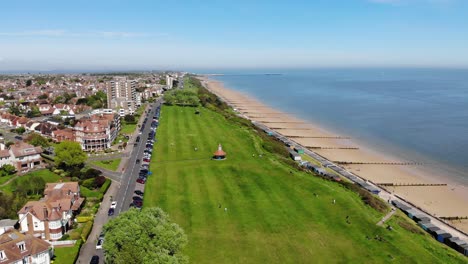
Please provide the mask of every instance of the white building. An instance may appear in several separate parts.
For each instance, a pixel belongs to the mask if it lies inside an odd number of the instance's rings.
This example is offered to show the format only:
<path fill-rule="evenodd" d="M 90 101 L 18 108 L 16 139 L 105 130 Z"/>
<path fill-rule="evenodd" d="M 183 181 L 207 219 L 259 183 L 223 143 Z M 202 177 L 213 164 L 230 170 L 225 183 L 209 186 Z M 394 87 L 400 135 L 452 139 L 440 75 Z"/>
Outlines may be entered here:
<path fill-rule="evenodd" d="M 42 151 L 41 147 L 35 147 L 31 145 L 21 141 L 17 141 L 15 144 L 11 145 L 9 149 L 6 149 L 4 144 L 0 143 L 0 167 L 6 164 L 9 164 L 15 167 L 17 171 L 22 172 L 26 172 L 34 168 L 38 167 L 42 167 L 42 158 L 40 155 Z"/>
<path fill-rule="evenodd" d="M 138 98 L 136 89 L 139 84 L 134 80 L 128 80 L 124 77 L 117 77 L 111 81 L 106 83 L 107 97 L 108 108 L 115 109 L 124 109 L 125 114 L 130 114 L 134 112 L 141 103 L 141 99 Z"/>

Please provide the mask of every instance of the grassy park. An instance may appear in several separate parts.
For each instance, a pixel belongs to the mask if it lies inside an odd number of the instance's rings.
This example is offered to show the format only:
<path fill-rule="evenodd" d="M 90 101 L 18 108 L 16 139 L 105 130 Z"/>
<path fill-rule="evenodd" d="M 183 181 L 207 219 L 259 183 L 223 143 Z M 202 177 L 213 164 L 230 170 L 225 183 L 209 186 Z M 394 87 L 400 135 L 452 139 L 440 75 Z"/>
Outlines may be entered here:
<path fill-rule="evenodd" d="M 117 159 L 106 160 L 100 161 L 93 161 L 92 163 L 95 165 L 108 170 L 115 171 L 116 171 L 121 161 L 121 158 L 117 158 Z"/>
<path fill-rule="evenodd" d="M 145 206 L 158 206 L 170 214 L 174 222 L 182 226 L 188 236 L 189 243 L 185 250 L 192 263 L 327 263 L 331 262 L 356 263 L 379 263 L 383 262 L 406 263 L 463 263 L 463 257 L 437 242 L 424 233 L 413 233 L 416 226 L 401 216 L 390 219 L 393 231 L 375 225 L 384 215 L 365 205 L 357 194 L 334 182 L 324 180 L 293 168 L 280 161 L 277 155 L 264 151 L 262 139 L 253 130 L 234 122 L 228 121 L 221 115 L 213 111 L 200 107 L 200 114 L 196 116 L 194 107 L 163 106 L 151 167 L 153 174 L 148 180 L 145 190 Z M 210 160 L 220 142 L 227 153 L 227 159 L 223 161 Z"/>

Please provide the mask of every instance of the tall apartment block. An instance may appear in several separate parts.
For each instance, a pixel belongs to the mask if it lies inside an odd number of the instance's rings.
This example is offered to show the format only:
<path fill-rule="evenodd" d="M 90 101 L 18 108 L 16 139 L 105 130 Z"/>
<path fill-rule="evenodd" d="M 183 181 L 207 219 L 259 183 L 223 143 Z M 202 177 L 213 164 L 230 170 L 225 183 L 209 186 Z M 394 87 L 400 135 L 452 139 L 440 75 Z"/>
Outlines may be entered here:
<path fill-rule="evenodd" d="M 128 80 L 124 77 L 118 77 L 113 80 L 106 83 L 107 95 L 107 102 L 109 108 L 118 110 L 119 115 L 123 116 L 127 114 L 133 114 L 141 103 L 139 96 L 136 91 L 137 86 L 137 82 L 133 80 Z"/>

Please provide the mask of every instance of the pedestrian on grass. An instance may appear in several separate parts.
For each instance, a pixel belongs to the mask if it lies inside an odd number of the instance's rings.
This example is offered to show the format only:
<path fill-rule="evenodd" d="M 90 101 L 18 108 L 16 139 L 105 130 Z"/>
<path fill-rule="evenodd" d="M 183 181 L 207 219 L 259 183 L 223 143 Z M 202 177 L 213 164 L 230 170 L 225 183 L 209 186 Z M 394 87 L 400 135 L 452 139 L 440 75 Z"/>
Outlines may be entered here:
<path fill-rule="evenodd" d="M 333 204 L 337 203 L 336 202 L 335 198 L 334 200 L 333 198 Z"/>

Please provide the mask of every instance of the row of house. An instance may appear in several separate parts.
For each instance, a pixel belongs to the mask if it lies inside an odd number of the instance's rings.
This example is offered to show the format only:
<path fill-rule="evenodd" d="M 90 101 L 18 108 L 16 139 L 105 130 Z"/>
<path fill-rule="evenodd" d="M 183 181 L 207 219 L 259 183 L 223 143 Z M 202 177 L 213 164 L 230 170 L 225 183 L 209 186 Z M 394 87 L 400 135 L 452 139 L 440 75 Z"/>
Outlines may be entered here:
<path fill-rule="evenodd" d="M 111 147 L 112 142 L 115 140 L 121 127 L 119 115 L 115 114 L 111 111 L 105 111 L 93 114 L 83 117 L 77 121 L 73 127 L 64 128 L 60 129 L 57 123 L 49 121 L 37 121 L 29 119 L 25 117 L 20 117 L 7 113 L 0 114 L 0 122 L 8 125 L 12 127 L 23 127 L 28 131 L 35 132 L 50 138 L 56 142 L 66 141 L 65 140 L 78 142 L 84 151 L 100 151 Z"/>

